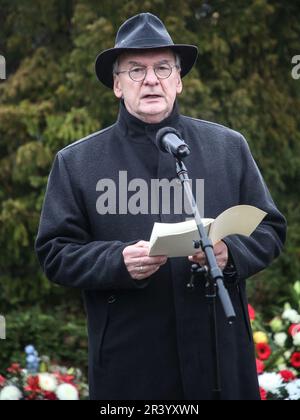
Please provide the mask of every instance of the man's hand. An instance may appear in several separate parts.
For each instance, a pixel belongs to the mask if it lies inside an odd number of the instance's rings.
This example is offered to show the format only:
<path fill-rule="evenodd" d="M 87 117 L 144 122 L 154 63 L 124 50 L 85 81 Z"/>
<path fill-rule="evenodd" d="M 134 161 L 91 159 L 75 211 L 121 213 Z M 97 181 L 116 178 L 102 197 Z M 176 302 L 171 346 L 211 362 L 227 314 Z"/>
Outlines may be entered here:
<path fill-rule="evenodd" d="M 136 280 L 142 280 L 147 278 L 159 270 L 159 268 L 167 262 L 167 257 L 163 256 L 149 257 L 149 242 L 141 241 L 133 245 L 126 247 L 123 251 L 124 262 L 131 277 Z"/>
<path fill-rule="evenodd" d="M 227 264 L 228 260 L 228 248 L 226 244 L 222 241 L 219 241 L 214 247 L 214 253 L 216 257 L 217 263 L 219 268 L 223 271 Z M 202 266 L 207 265 L 205 254 L 201 251 L 193 256 L 190 256 L 189 259 L 191 262 L 200 264 Z"/>

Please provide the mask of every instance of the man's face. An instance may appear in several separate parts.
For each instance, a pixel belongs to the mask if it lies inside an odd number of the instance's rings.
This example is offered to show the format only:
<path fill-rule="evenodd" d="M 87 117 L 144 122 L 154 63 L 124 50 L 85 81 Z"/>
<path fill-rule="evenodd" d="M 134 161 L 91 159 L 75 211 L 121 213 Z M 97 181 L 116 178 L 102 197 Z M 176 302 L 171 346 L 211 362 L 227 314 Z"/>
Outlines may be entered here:
<path fill-rule="evenodd" d="M 136 53 L 126 53 L 120 56 L 118 63 L 118 71 L 128 71 L 134 68 L 139 67 L 147 68 L 146 76 L 143 81 L 136 82 L 130 78 L 128 72 L 122 73 L 114 76 L 114 92 L 117 98 L 123 98 L 127 109 L 131 114 L 143 121 L 150 123 L 158 123 L 169 116 L 172 111 L 176 96 L 182 92 L 182 83 L 180 75 L 180 70 L 175 67 L 175 56 L 171 50 L 153 50 L 148 52 Z M 156 76 L 153 67 L 168 64 L 172 66 L 172 73 L 168 78 L 160 79 Z"/>

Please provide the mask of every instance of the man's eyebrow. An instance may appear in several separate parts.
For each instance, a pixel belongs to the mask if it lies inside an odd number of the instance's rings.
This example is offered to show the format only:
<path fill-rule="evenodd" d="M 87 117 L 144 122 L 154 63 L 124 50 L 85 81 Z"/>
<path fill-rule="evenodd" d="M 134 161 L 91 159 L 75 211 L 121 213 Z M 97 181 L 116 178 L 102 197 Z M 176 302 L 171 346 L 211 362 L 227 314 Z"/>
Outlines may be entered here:
<path fill-rule="evenodd" d="M 128 64 L 133 65 L 137 65 L 145 67 L 147 66 L 143 63 L 136 61 L 130 60 L 128 63 Z M 165 63 L 169 63 L 170 60 L 166 59 L 162 59 L 164 60 L 161 60 L 153 64 L 154 65 L 164 64 Z"/>
<path fill-rule="evenodd" d="M 134 61 L 129 61 L 128 64 L 135 65 L 144 65 L 140 62 Z"/>

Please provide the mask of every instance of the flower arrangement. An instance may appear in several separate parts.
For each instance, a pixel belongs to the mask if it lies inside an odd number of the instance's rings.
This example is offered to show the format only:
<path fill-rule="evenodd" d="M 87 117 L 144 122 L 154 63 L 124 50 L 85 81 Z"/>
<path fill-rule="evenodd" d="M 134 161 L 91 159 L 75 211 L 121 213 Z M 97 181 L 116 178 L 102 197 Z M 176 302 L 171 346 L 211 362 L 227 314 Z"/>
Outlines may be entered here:
<path fill-rule="evenodd" d="M 264 323 L 259 315 L 255 312 L 254 308 L 249 305 L 249 314 L 254 332 L 253 337 L 256 349 L 258 378 L 261 392 L 261 396 L 263 400 L 300 400 L 300 315 L 299 311 L 291 307 L 290 303 L 286 303 L 281 314 L 272 319 L 270 323 Z M 300 281 L 294 285 L 294 289 L 298 297 L 300 303 Z"/>
<path fill-rule="evenodd" d="M 22 369 L 19 363 L 12 364 L 7 370 L 7 375 L 4 377 L 0 375 L 0 400 L 73 400 L 86 399 L 88 395 L 87 385 L 83 382 L 81 371 L 78 369 L 62 367 L 62 366 L 49 365 L 49 359 L 45 356 L 40 358 L 34 346 L 30 345 L 25 348 L 26 358 L 26 368 Z"/>

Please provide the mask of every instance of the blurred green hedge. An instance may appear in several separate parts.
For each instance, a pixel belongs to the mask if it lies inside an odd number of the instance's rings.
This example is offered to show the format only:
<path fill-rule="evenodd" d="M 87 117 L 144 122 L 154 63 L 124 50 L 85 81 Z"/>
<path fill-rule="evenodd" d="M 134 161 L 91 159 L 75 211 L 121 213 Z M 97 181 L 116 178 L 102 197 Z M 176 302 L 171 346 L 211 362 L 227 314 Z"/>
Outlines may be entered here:
<path fill-rule="evenodd" d="M 5 370 L 13 363 L 21 363 L 22 366 L 26 366 L 24 348 L 30 344 L 34 344 L 40 356 L 44 355 L 49 356 L 51 361 L 55 364 L 62 364 L 71 367 L 81 367 L 86 375 L 87 371 L 87 335 L 85 321 L 84 317 L 70 313 L 62 306 L 53 308 L 53 311 L 49 310 L 43 311 L 39 305 L 25 310 L 12 311 L 6 317 L 7 339 L 0 342 L 1 352 L 0 373 L 5 374 Z"/>

